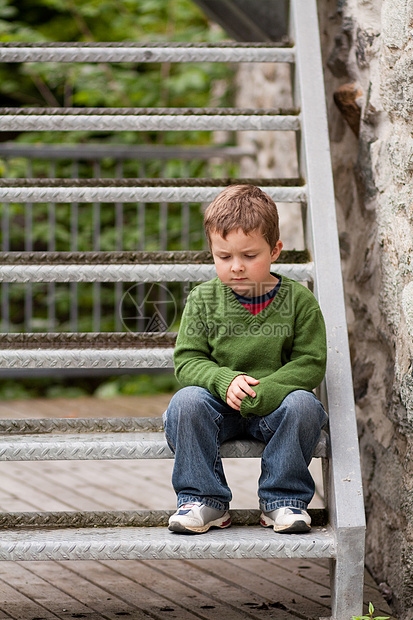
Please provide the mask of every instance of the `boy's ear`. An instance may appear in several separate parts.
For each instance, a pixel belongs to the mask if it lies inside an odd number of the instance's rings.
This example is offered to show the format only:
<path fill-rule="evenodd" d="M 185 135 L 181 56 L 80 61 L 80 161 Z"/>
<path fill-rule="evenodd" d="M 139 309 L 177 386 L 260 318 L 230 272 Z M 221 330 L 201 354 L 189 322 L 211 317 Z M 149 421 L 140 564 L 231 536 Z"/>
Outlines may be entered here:
<path fill-rule="evenodd" d="M 279 240 L 276 244 L 271 253 L 271 259 L 274 263 L 277 260 L 281 252 L 283 247 L 283 243 Z"/>

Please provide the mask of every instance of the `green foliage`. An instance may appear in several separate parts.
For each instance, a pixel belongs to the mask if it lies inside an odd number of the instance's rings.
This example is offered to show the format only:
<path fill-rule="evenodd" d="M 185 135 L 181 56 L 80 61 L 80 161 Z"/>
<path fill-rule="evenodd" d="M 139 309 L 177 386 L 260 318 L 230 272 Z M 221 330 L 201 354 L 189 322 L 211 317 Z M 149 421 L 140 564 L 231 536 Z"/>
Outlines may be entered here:
<path fill-rule="evenodd" d="M 109 398 L 121 395 L 126 396 L 143 396 L 152 395 L 160 393 L 175 393 L 180 387 L 173 374 L 165 374 L 153 375 L 143 374 L 138 376 L 128 375 L 124 375 L 119 377 L 115 377 L 103 383 L 95 390 L 94 395 L 100 398 Z"/>
<path fill-rule="evenodd" d="M 100 398 L 109 398 L 119 396 L 144 396 L 162 393 L 174 393 L 179 387 L 177 382 L 173 375 L 168 373 L 161 373 L 157 374 L 125 375 L 104 379 L 87 375 L 85 378 L 67 379 L 61 377 L 29 379 L 23 381 L 7 380 L 0 381 L 0 401 L 36 398 L 74 398 L 93 395 Z"/>
<path fill-rule="evenodd" d="M 352 616 L 352 620 L 389 620 L 390 617 L 386 616 L 387 617 L 378 616 L 374 616 L 374 607 L 372 603 L 370 601 L 369 606 L 369 611 L 367 615 L 357 616 Z"/>
<path fill-rule="evenodd" d="M 96 64 L 47 62 L 0 66 L 0 105 L 118 107 L 155 107 L 171 106 L 202 107 L 210 100 L 210 90 L 215 80 L 228 77 L 228 69 L 219 64 L 201 63 L 190 65 L 162 63 L 151 64 L 141 63 Z M 155 42 L 174 41 L 189 42 L 221 40 L 225 35 L 218 28 L 210 29 L 205 16 L 191 0 L 122 0 L 38 0 L 35 4 L 28 0 L 21 0 L 16 7 L 11 0 L 0 0 L 0 42 L 24 41 L 29 42 L 69 41 L 78 42 Z"/>
<path fill-rule="evenodd" d="M 206 19 L 201 10 L 190 0 L 37 0 L 35 4 L 30 0 L 19 0 L 18 4 L 10 0 L 0 0 L 0 32 L 4 41 L 21 41 L 24 32 L 26 42 L 55 41 L 103 41 L 107 42 L 126 41 L 177 41 L 181 40 L 192 41 L 204 41 Z M 215 32 L 210 34 L 210 40 L 217 36 Z"/>
<path fill-rule="evenodd" d="M 0 398 L 2 401 L 13 400 L 24 400 L 32 398 L 41 398 L 45 397 L 56 398 L 74 398 L 88 395 L 88 386 L 86 382 L 76 380 L 76 385 L 73 385 L 73 380 L 69 381 L 63 379 L 55 378 L 51 382 L 50 378 L 42 378 L 40 379 L 26 379 L 22 381 L 8 380 L 4 380 L 0 381 Z"/>

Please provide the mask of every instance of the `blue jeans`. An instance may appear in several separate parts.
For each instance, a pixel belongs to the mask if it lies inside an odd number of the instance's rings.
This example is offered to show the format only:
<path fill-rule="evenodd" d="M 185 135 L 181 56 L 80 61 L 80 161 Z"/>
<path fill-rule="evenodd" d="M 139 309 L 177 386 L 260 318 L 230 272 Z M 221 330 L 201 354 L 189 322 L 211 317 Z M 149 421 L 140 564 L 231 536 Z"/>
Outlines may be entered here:
<path fill-rule="evenodd" d="M 175 456 L 172 483 L 177 495 L 178 507 L 187 502 L 200 501 L 213 508 L 227 510 L 233 495 L 226 481 L 220 454 L 221 442 L 241 436 L 249 436 L 266 443 L 262 456 L 258 493 L 261 510 L 270 511 L 283 506 L 292 506 L 305 510 L 314 493 L 314 482 L 308 469 L 314 449 L 318 442 L 321 430 L 326 423 L 327 416 L 322 405 L 312 393 L 300 390 L 290 393 L 276 410 L 266 416 L 260 417 L 244 418 L 220 399 L 215 397 L 206 389 L 196 386 L 183 388 L 174 395 L 163 417 L 167 441 Z"/>

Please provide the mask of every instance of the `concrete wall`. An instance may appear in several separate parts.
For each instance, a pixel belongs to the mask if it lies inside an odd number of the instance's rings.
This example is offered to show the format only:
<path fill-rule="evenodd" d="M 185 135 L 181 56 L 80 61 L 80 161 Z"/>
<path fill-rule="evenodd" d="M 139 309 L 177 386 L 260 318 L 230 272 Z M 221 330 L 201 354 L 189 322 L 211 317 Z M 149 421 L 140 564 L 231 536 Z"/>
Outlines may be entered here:
<path fill-rule="evenodd" d="M 411 620 L 413 614 L 413 254 L 413 0 L 318 0 L 332 156 L 353 369 L 367 516 L 367 565 L 400 619 Z M 239 74 L 238 105 L 259 107 L 289 105 L 288 69 L 254 65 L 242 68 Z M 278 176 L 286 173 L 294 177 L 294 145 L 288 136 L 258 134 L 245 134 L 242 139 L 254 143 L 259 151 L 259 170 L 253 170 L 246 161 L 245 176 Z M 296 245 L 295 217 L 290 217 L 281 213 L 281 230 L 290 247 Z"/>

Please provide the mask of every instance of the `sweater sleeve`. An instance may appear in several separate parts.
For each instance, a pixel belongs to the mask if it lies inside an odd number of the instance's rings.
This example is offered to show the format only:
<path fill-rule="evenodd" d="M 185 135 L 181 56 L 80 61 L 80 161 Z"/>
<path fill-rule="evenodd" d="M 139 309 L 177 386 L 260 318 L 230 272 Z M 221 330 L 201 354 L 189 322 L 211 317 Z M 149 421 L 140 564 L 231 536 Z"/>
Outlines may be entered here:
<path fill-rule="evenodd" d="M 294 338 L 290 356 L 284 365 L 274 372 L 260 379 L 260 383 L 254 387 L 257 397 L 246 396 L 243 400 L 241 406 L 241 416 L 250 417 L 254 415 L 263 416 L 267 415 L 278 408 L 284 398 L 291 392 L 297 390 L 311 391 L 320 384 L 325 374 L 327 353 L 326 344 L 326 336 L 324 320 L 320 309 L 316 307 L 302 317 L 297 317 Z"/>
<path fill-rule="evenodd" d="M 225 402 L 228 388 L 233 379 L 240 374 L 246 374 L 241 371 L 235 371 L 227 367 L 219 366 L 216 361 L 212 359 L 208 338 L 208 329 L 205 319 L 205 313 L 193 296 L 189 295 L 184 310 L 174 352 L 175 375 L 178 381 L 183 387 L 190 386 L 198 386 L 208 389 L 212 394 Z"/>

